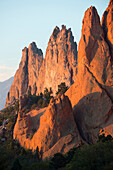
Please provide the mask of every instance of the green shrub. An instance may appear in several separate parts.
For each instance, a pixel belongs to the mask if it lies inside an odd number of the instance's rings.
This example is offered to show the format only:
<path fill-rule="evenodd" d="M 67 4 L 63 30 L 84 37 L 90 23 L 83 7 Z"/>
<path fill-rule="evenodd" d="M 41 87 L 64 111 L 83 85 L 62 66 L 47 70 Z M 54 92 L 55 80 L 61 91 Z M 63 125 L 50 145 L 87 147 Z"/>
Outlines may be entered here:
<path fill-rule="evenodd" d="M 57 96 L 59 93 L 64 93 L 68 90 L 68 86 L 66 86 L 65 82 L 63 82 L 59 85 L 58 86 L 58 92 L 56 92 Z"/>
<path fill-rule="evenodd" d="M 57 169 L 63 167 L 65 167 L 66 163 L 66 158 L 60 153 L 56 153 L 52 159 L 51 160 L 50 167 L 53 168 Z"/>
<path fill-rule="evenodd" d="M 97 170 L 104 169 L 104 167 L 110 164 L 111 162 L 112 164 L 113 158 L 113 142 L 110 142 L 104 143 L 101 142 L 93 145 L 85 145 L 79 149 L 76 150 L 74 156 L 72 160 L 69 164 L 67 164 L 65 169 L 71 170 L 75 169 L 74 170 L 84 169 L 85 170 L 91 170 L 89 169 Z"/>
<path fill-rule="evenodd" d="M 37 103 L 39 108 L 43 107 L 42 106 L 43 100 L 41 97 L 38 101 L 38 103 Z"/>
<path fill-rule="evenodd" d="M 32 165 L 27 169 L 32 170 L 50 170 L 49 166 L 49 162 L 45 161 L 43 161 L 36 163 L 32 163 Z"/>
<path fill-rule="evenodd" d="M 44 101 L 43 99 L 42 108 L 47 107 L 48 103 L 45 99 Z"/>
<path fill-rule="evenodd" d="M 11 169 L 12 170 L 21 170 L 22 168 L 22 166 L 21 166 L 19 161 L 18 158 L 16 158 Z"/>
<path fill-rule="evenodd" d="M 111 135 L 107 135 L 105 138 L 105 134 L 101 134 L 103 135 L 99 135 L 98 140 L 98 142 L 108 142 L 109 140 L 109 142 L 113 140 L 113 139 Z"/>
<path fill-rule="evenodd" d="M 24 148 L 22 148 L 21 151 L 21 155 L 26 155 L 27 154 Z"/>

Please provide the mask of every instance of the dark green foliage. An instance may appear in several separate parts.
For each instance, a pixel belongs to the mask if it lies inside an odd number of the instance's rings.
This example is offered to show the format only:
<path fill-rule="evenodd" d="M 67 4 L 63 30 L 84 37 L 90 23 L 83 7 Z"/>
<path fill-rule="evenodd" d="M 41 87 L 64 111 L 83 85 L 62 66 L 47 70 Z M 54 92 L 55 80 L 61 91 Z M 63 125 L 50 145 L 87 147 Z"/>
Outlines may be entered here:
<path fill-rule="evenodd" d="M 27 154 L 25 149 L 23 147 L 21 150 L 21 155 L 23 155 L 23 156 Z"/>
<path fill-rule="evenodd" d="M 65 82 L 63 82 L 59 85 L 58 86 L 58 92 L 55 94 L 64 93 L 68 90 L 68 86 L 66 86 Z"/>
<path fill-rule="evenodd" d="M 30 170 L 53 170 L 49 168 L 49 162 L 47 161 L 42 161 L 40 162 L 37 163 L 37 162 L 31 164 L 31 166 L 27 169 Z"/>
<path fill-rule="evenodd" d="M 12 170 L 21 170 L 22 168 L 22 166 L 21 166 L 19 161 L 18 158 L 14 161 L 13 166 L 11 169 Z"/>
<path fill-rule="evenodd" d="M 43 100 L 41 108 L 42 107 L 43 108 L 48 106 L 48 102 L 45 100 L 47 99 Z"/>
<path fill-rule="evenodd" d="M 35 94 L 33 95 L 30 93 L 31 94 L 27 95 L 28 99 L 28 102 L 27 103 L 22 110 L 25 114 L 26 113 L 30 111 L 31 110 L 35 109 L 37 107 L 38 108 L 42 108 L 47 107 L 49 103 L 51 98 L 52 98 L 52 92 L 53 94 L 52 89 L 51 87 L 49 90 L 46 88 L 45 87 L 44 94 L 40 93 L 40 95 L 36 96 Z"/>
<path fill-rule="evenodd" d="M 104 170 L 113 170 L 113 162 L 109 163 L 109 164 L 104 166 Z"/>
<path fill-rule="evenodd" d="M 53 93 L 51 87 L 49 90 L 46 88 L 45 88 L 43 96 L 44 98 L 44 102 L 45 100 L 48 105 L 50 101 L 50 99 L 53 97 L 51 96 L 52 94 Z"/>
<path fill-rule="evenodd" d="M 93 145 L 85 145 L 79 149 L 76 150 L 73 158 L 71 162 L 67 165 L 65 169 L 74 170 L 72 169 L 79 170 L 83 169 L 86 170 L 96 170 L 105 169 L 103 168 L 113 162 L 113 142 L 109 142 L 103 143 L 101 142 Z"/>
<path fill-rule="evenodd" d="M 18 112 L 19 110 L 19 100 L 15 103 L 14 110 Z"/>
<path fill-rule="evenodd" d="M 70 150 L 66 155 L 66 163 L 69 163 L 72 159 L 75 153 L 76 149 L 77 148 L 74 148 Z"/>
<path fill-rule="evenodd" d="M 39 108 L 41 108 L 43 103 L 43 99 L 41 97 L 38 101 L 38 103 L 37 103 Z"/>
<path fill-rule="evenodd" d="M 112 141 L 113 139 L 111 135 L 107 135 L 105 138 L 105 134 L 101 134 L 103 135 L 99 135 L 98 140 L 98 142 L 103 142 Z"/>
<path fill-rule="evenodd" d="M 37 147 L 35 152 L 35 156 L 34 154 L 35 158 L 37 158 L 39 160 L 41 160 L 41 154 L 40 154 L 38 146 Z"/>
<path fill-rule="evenodd" d="M 66 159 L 65 158 L 61 153 L 57 153 L 57 155 L 56 153 L 52 159 L 51 158 L 51 163 L 50 167 L 56 169 L 63 167 L 65 167 L 66 163 Z"/>
<path fill-rule="evenodd" d="M 32 156 L 32 150 L 31 149 L 27 149 L 26 151 L 27 155 Z"/>

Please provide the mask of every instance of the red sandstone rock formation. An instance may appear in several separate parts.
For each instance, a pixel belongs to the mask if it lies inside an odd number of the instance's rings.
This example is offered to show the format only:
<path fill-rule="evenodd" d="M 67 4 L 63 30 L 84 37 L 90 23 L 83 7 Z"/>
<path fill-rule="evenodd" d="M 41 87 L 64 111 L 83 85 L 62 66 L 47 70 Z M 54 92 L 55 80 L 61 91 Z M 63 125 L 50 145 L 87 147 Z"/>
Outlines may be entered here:
<path fill-rule="evenodd" d="M 21 96 L 25 94 L 28 90 L 30 87 L 32 95 L 33 94 L 36 93 L 37 89 L 36 84 L 39 73 L 39 70 L 42 64 L 43 60 L 43 55 L 41 50 L 37 48 L 36 44 L 34 42 L 30 44 L 28 48 L 25 47 L 22 51 L 22 58 L 20 63 L 19 68 L 16 73 L 14 79 L 13 83 L 11 87 L 7 96 L 6 105 L 7 107 L 12 101 L 13 103 L 14 99 L 18 99 Z"/>
<path fill-rule="evenodd" d="M 81 138 L 80 137 L 76 125 L 74 121 L 73 112 L 70 101 L 69 100 L 67 96 L 63 95 L 59 96 L 56 98 L 51 99 L 50 103 L 48 107 L 49 108 L 42 109 L 38 111 L 34 110 L 25 115 L 20 116 L 20 113 L 18 116 L 16 124 L 14 128 L 14 133 L 13 137 L 19 141 L 22 146 L 26 148 L 30 148 L 34 151 L 38 145 L 39 149 L 43 152 L 43 158 L 52 156 L 56 153 L 58 152 L 65 153 L 75 146 L 79 146 Z M 31 132 L 32 128 L 36 128 L 36 132 L 34 134 L 32 139 L 30 139 Z"/>
<path fill-rule="evenodd" d="M 74 38 L 70 29 L 67 30 L 65 26 L 64 27 L 63 25 L 61 30 L 57 27 L 56 26 L 49 40 L 48 45 L 46 52 L 45 58 L 42 66 L 40 70 L 39 77 L 37 83 L 38 92 L 43 92 L 45 87 L 50 88 L 48 87 L 52 87 L 53 93 L 55 94 L 58 89 L 58 85 L 62 83 L 60 82 L 65 82 L 67 86 L 70 86 L 75 81 L 76 77 L 76 70 L 77 58 L 76 60 L 77 54 L 77 45 L 74 41 Z"/>
<path fill-rule="evenodd" d="M 112 110 L 113 102 L 113 78 L 112 76 L 113 72 L 110 53 L 109 46 L 104 38 L 104 31 L 101 26 L 100 24 L 100 20 L 96 8 L 91 6 L 85 13 L 83 21 L 81 38 L 78 49 L 78 73 L 76 81 L 70 88 L 66 93 L 68 96 L 72 104 L 74 111 L 74 115 L 77 126 L 83 139 L 90 143 L 92 143 L 96 141 L 100 129 L 113 123 L 113 114 Z"/>
<path fill-rule="evenodd" d="M 60 82 L 65 82 L 67 86 L 69 86 L 74 82 L 76 78 L 77 50 L 77 45 L 74 41 L 74 38 L 70 29 L 67 30 L 65 26 L 64 27 L 63 25 L 61 30 L 57 27 L 56 26 L 52 34 L 48 43 L 48 47 L 47 47 L 45 59 L 43 61 L 43 55 L 41 50 L 37 48 L 36 44 L 34 42 L 29 45 L 28 49 L 27 50 L 26 46 L 22 52 L 22 57 L 20 65 L 15 75 L 14 80 L 7 97 L 6 105 L 7 107 L 9 102 L 10 103 L 15 100 L 13 99 L 18 99 L 21 95 L 25 94 L 29 89 L 31 90 L 31 94 L 38 94 L 41 92 L 43 92 L 46 87 L 48 87 L 46 88 L 52 87 L 53 93 L 54 95 L 58 89 L 58 85 L 62 83 Z"/>
<path fill-rule="evenodd" d="M 110 51 L 112 59 L 113 61 L 113 0 L 110 0 L 108 7 L 105 11 L 103 15 L 101 23 L 105 34 L 105 39 L 109 46 Z"/>

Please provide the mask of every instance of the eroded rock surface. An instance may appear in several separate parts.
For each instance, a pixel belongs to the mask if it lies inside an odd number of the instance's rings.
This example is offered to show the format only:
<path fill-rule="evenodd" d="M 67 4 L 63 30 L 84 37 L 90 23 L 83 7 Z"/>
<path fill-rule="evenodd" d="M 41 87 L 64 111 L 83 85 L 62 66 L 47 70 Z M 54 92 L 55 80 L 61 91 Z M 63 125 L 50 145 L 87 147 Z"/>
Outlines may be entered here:
<path fill-rule="evenodd" d="M 36 94 L 37 90 L 36 84 L 38 75 L 39 75 L 39 70 L 42 64 L 43 60 L 43 54 L 41 50 L 37 48 L 36 44 L 34 42 L 30 44 L 28 48 L 25 47 L 22 51 L 22 58 L 20 63 L 19 68 L 16 72 L 13 83 L 12 84 L 7 96 L 6 105 L 7 106 L 12 103 L 15 99 L 17 99 L 21 96 L 25 94 L 29 89 L 30 88 L 32 94 Z"/>
<path fill-rule="evenodd" d="M 109 46 L 104 38 L 104 31 L 101 26 L 99 17 L 97 11 L 94 6 L 93 8 L 92 5 L 85 13 L 83 21 L 82 30 L 81 41 L 80 39 L 78 50 L 78 73 L 76 81 L 69 89 L 66 93 L 66 94 L 69 98 L 72 104 L 74 111 L 74 115 L 77 126 L 83 139 L 87 141 L 88 143 L 92 143 L 96 141 L 100 130 L 102 128 L 109 125 L 109 124 L 113 123 L 113 118 L 111 117 L 113 116 L 108 116 L 111 109 L 113 105 L 113 79 L 112 75 L 113 72 L 110 52 L 109 47 Z M 111 114 L 112 115 L 112 111 Z"/>
<path fill-rule="evenodd" d="M 29 91 L 33 94 L 37 94 L 37 95 L 44 91 L 45 88 L 49 88 L 52 87 L 53 95 L 55 95 L 61 82 L 65 82 L 67 86 L 70 86 L 75 81 L 76 77 L 77 69 L 76 71 L 77 59 L 77 45 L 75 41 L 70 28 L 68 31 L 64 25 L 61 30 L 57 27 L 56 26 L 49 40 L 45 58 L 43 61 L 43 54 L 41 50 L 37 48 L 36 44 L 34 42 L 30 44 L 28 48 L 25 47 L 22 51 L 22 58 L 18 69 L 15 75 L 13 83 L 11 87 L 7 96 L 6 105 L 7 106 L 15 100 Z"/>
<path fill-rule="evenodd" d="M 47 108 L 38 111 L 34 110 L 30 112 L 26 115 L 21 117 L 19 113 L 16 124 L 14 130 L 14 139 L 18 140 L 22 146 L 26 148 L 30 148 L 34 151 L 38 145 L 40 151 L 43 152 L 43 158 L 50 156 L 52 156 L 56 153 L 58 152 L 65 153 L 75 146 L 77 146 L 80 144 L 81 140 L 80 136 L 75 123 L 74 120 L 73 112 L 71 104 L 67 96 L 63 95 L 59 95 L 58 97 L 51 99 L 49 106 Z M 33 136 L 31 140 L 30 138 L 31 133 L 32 135 L 31 129 L 32 131 L 31 127 L 36 129 L 36 131 Z M 28 125 L 26 127 L 26 124 L 30 124 Z"/>
<path fill-rule="evenodd" d="M 53 93 L 54 95 L 58 89 L 58 85 L 62 83 L 60 82 L 65 82 L 67 86 L 70 86 L 75 81 L 76 77 L 76 73 L 77 73 L 76 69 L 77 61 L 77 45 L 75 41 L 74 43 L 74 37 L 73 37 L 71 29 L 66 29 L 66 26 L 62 26 L 62 28 L 61 30 L 57 27 L 56 26 L 49 40 L 48 45 L 46 52 L 45 58 L 42 66 L 40 70 L 39 77 L 37 82 L 38 92 L 43 92 L 45 87 L 50 88 L 48 87 L 52 87 Z"/>
<path fill-rule="evenodd" d="M 110 0 L 108 7 L 105 11 L 103 15 L 101 23 L 105 34 L 105 39 L 109 46 L 112 59 L 113 61 L 113 0 Z"/>

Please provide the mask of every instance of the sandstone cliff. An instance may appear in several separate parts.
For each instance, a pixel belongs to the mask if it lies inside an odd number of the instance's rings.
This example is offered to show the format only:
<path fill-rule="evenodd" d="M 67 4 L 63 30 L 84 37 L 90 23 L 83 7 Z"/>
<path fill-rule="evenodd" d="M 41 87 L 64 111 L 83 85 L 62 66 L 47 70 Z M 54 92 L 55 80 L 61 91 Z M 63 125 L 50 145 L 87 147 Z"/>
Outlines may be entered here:
<path fill-rule="evenodd" d="M 70 86 L 75 81 L 76 77 L 76 73 L 77 73 L 76 69 L 77 59 L 77 45 L 75 41 L 74 43 L 74 38 L 72 34 L 71 29 L 66 30 L 66 26 L 62 26 L 62 28 L 61 30 L 57 27 L 56 26 L 49 40 L 48 45 L 46 52 L 45 58 L 42 66 L 40 70 L 39 77 L 37 83 L 38 92 L 43 92 L 45 87 L 50 88 L 48 87 L 52 87 L 53 93 L 55 94 L 58 89 L 58 85 L 62 83 L 60 82 L 65 82 L 67 86 Z"/>
<path fill-rule="evenodd" d="M 105 39 L 109 46 L 111 57 L 112 55 L 112 61 L 113 59 L 113 0 L 110 0 L 108 7 L 105 11 L 103 15 L 101 23 L 105 34 L 104 35 Z"/>
<path fill-rule="evenodd" d="M 43 55 L 41 50 L 37 48 L 36 44 L 34 42 L 30 44 L 28 48 L 25 47 L 22 52 L 22 58 L 18 69 L 15 75 L 13 83 L 8 94 L 6 102 L 6 106 L 14 101 L 14 99 L 18 99 L 21 95 L 25 94 L 28 90 L 31 90 L 31 94 L 39 94 L 44 91 L 44 90 L 47 86 L 47 88 L 52 87 L 53 92 L 53 96 L 55 94 L 58 89 L 58 85 L 62 83 L 60 82 L 65 82 L 67 86 L 70 86 L 75 81 L 76 77 L 77 51 L 77 45 L 75 41 L 70 28 L 68 31 L 64 25 L 61 30 L 57 27 L 56 26 L 52 34 L 48 43 L 48 47 L 47 47 L 45 59 L 43 61 Z"/>
<path fill-rule="evenodd" d="M 13 137 L 18 140 L 23 147 L 28 148 L 35 150 L 38 145 L 39 149 L 43 154 L 43 158 L 52 156 L 56 153 L 58 152 L 65 153 L 75 146 L 77 147 L 80 144 L 81 140 L 80 136 L 75 123 L 74 120 L 73 112 L 70 101 L 69 100 L 67 96 L 63 95 L 59 95 L 58 97 L 54 98 L 52 98 L 48 107 L 49 108 L 40 109 L 38 112 L 36 109 L 31 111 L 26 115 L 23 113 L 19 113 L 18 116 L 16 124 L 14 128 L 14 133 Z M 29 138 L 31 137 L 33 128 L 36 131 L 31 139 Z"/>
<path fill-rule="evenodd" d="M 91 6 L 85 13 L 83 21 L 81 39 L 79 43 L 78 52 L 78 73 L 76 81 L 70 88 L 66 93 L 71 101 L 74 111 L 74 115 L 77 126 L 83 139 L 87 141 L 88 143 L 92 143 L 96 141 L 100 130 L 101 129 L 113 123 L 113 116 L 112 112 L 113 100 L 113 79 L 112 75 L 113 71 L 112 67 L 111 56 L 109 45 L 104 37 L 106 31 L 102 29 L 97 11 L 95 8 Z"/>
<path fill-rule="evenodd" d="M 39 73 L 39 70 L 42 64 L 43 60 L 43 54 L 40 48 L 39 50 L 34 42 L 30 44 L 28 48 L 25 47 L 22 51 L 22 58 L 20 63 L 19 68 L 16 73 L 14 79 L 13 84 L 12 84 L 7 96 L 6 105 L 7 107 L 9 102 L 9 104 L 11 103 L 16 99 L 17 99 L 22 95 L 26 93 L 29 89 L 30 87 L 32 95 L 33 94 L 36 93 L 37 89 L 36 84 Z"/>

